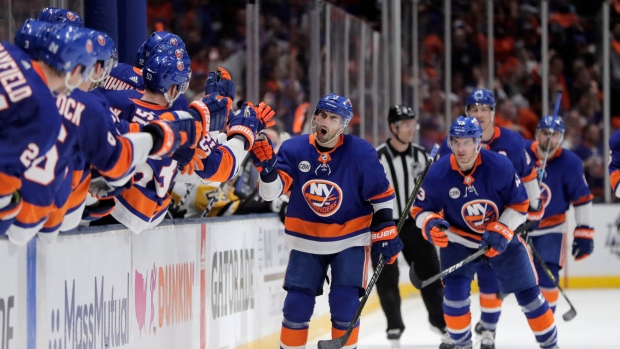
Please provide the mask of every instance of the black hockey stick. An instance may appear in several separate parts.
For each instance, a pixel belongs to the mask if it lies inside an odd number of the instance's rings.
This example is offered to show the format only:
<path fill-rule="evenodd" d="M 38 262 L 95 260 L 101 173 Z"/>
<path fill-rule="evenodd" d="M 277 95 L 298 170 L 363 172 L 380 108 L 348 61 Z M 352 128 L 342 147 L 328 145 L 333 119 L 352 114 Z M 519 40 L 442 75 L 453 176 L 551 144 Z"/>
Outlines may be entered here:
<path fill-rule="evenodd" d="M 577 312 L 573 305 L 570 301 L 562 288 L 559 284 L 559 281 L 555 277 L 542 258 L 536 250 L 533 245 L 531 239 L 528 243 L 530 250 L 538 261 L 547 275 L 553 282 L 559 290 L 562 295 L 569 305 L 570 307 L 569 311 L 568 311 L 562 315 L 564 321 L 569 321 L 573 319 L 577 314 Z"/>
<path fill-rule="evenodd" d="M 485 249 L 479 250 L 459 262 L 435 275 L 425 280 L 421 280 L 416 274 L 412 263 L 409 274 L 410 280 L 414 286 L 418 289 L 424 288 L 439 279 L 457 270 L 470 262 L 475 260 L 480 257 L 486 252 L 487 252 L 489 248 L 488 245 Z M 515 230 L 515 234 L 519 234 L 529 229 L 535 225 L 536 221 L 529 221 L 520 226 Z"/>
<path fill-rule="evenodd" d="M 317 344 L 319 349 L 339 349 L 345 346 L 345 345 L 352 333 L 361 315 L 361 313 L 380 274 L 386 262 L 381 254 L 378 264 L 372 277 L 367 286 L 364 294 L 349 326 L 343 336 L 329 340 L 319 340 Z M 423 171 L 417 180 L 414 189 L 408 199 L 404 209 L 401 213 L 397 226 L 397 230 L 399 233 L 413 203 L 421 187 L 423 181 L 429 169 L 432 164 L 439 149 L 439 145 L 435 144 L 426 163 Z"/>

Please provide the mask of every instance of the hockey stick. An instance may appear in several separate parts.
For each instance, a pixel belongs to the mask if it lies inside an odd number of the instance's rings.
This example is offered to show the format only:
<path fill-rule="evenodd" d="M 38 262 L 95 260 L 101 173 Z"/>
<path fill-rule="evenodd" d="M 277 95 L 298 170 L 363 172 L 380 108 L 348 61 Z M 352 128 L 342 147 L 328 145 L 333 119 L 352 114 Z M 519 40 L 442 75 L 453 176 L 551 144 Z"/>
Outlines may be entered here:
<path fill-rule="evenodd" d="M 339 349 L 345 346 L 345 345 L 352 333 L 364 307 L 375 284 L 386 262 L 382 254 L 379 259 L 379 262 L 373 275 L 367 286 L 364 294 L 348 328 L 343 336 L 329 340 L 318 340 L 318 349 Z M 426 163 L 423 171 L 417 180 L 414 188 L 407 201 L 404 209 L 401 213 L 397 226 L 397 230 L 399 233 L 411 207 L 421 187 L 423 181 L 429 169 L 432 164 L 439 149 L 439 145 L 435 144 Z"/>
<path fill-rule="evenodd" d="M 413 285 L 418 289 L 424 288 L 439 279 L 448 275 L 457 270 L 463 266 L 476 259 L 482 256 L 486 252 L 487 252 L 489 248 L 488 245 L 485 249 L 479 250 L 462 260 L 452 266 L 433 276 L 425 280 L 421 280 L 417 275 L 413 267 L 413 262 L 410 270 L 409 277 Z M 519 234 L 529 229 L 535 225 L 536 221 L 529 221 L 520 226 L 515 230 L 515 234 Z"/>
<path fill-rule="evenodd" d="M 569 321 L 573 319 L 577 314 L 577 312 L 573 305 L 570 301 L 562 288 L 559 284 L 559 282 L 554 276 L 542 258 L 539 254 L 534 247 L 532 241 L 531 243 L 531 239 L 528 243 L 530 250 L 541 265 L 543 269 L 547 275 L 553 282 L 559 290 L 562 295 L 569 305 L 570 307 L 569 311 L 568 311 L 562 315 L 564 321 Z"/>

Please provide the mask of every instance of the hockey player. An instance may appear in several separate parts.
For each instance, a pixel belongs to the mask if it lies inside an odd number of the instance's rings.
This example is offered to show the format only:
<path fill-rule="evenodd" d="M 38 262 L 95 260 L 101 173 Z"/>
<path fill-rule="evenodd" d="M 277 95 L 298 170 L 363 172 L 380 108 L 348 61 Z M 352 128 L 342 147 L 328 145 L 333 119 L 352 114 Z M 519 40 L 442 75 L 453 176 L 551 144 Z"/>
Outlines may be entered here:
<path fill-rule="evenodd" d="M 561 147 L 565 129 L 563 121 L 560 117 L 546 116 L 539 122 L 534 141 L 526 141 L 527 148 L 530 155 L 536 162 L 537 166 L 541 166 L 548 151 L 548 157 L 542 180 L 542 199 L 545 206 L 545 213 L 536 230 L 527 233 L 534 247 L 558 281 L 559 277 L 559 269 L 563 267 L 564 261 L 563 250 L 564 234 L 566 230 L 566 213 L 572 203 L 574 208 L 576 225 L 573 236 L 572 254 L 577 261 L 587 257 L 593 250 L 593 239 L 594 231 L 590 221 L 590 214 L 593 198 L 584 177 L 582 160 L 569 150 Z M 536 269 L 539 276 L 539 285 L 542 293 L 547 300 L 552 310 L 555 311 L 559 292 L 554 283 L 545 272 L 539 262 L 535 260 Z"/>
<path fill-rule="evenodd" d="M 115 137 L 113 128 L 109 127 L 109 109 L 104 107 L 101 101 L 90 99 L 88 94 L 79 90 L 72 90 L 70 95 L 60 94 L 56 100 L 56 105 L 63 118 L 61 131 L 55 146 L 44 157 L 39 160 L 41 164 L 24 183 L 25 201 L 34 203 L 39 207 L 35 210 L 21 212 L 8 232 L 11 241 L 18 244 L 24 244 L 39 231 L 45 233 L 42 237 L 55 237 L 69 205 L 68 196 L 82 177 L 84 166 L 83 159 L 77 173 L 73 172 L 77 157 L 81 157 L 99 168 L 102 172 L 123 183 L 129 180 L 136 163 L 144 162 L 149 155 L 162 156 L 172 153 L 176 148 L 181 138 L 180 134 L 174 134 L 173 126 L 162 122 L 154 123 L 144 127 L 147 132 L 126 137 Z M 60 65 L 67 61 L 74 61 L 75 69 L 91 72 L 99 50 L 95 48 L 105 42 L 104 34 L 63 24 L 50 24 L 38 21 L 27 20 L 16 36 L 15 42 L 21 46 L 30 48 L 33 57 L 55 64 L 54 69 L 60 69 Z M 82 76 L 81 85 L 90 85 L 90 72 L 87 77 Z M 78 191 L 84 196 L 88 185 Z M 55 44 L 58 50 L 50 50 Z"/>
<path fill-rule="evenodd" d="M 489 90 L 483 89 L 475 89 L 469 96 L 466 103 L 466 116 L 478 119 L 483 130 L 482 141 L 484 148 L 506 156 L 512 163 L 522 181 L 527 193 L 530 204 L 528 211 L 528 220 L 540 220 L 545 211 L 540 201 L 540 188 L 536 179 L 536 172 L 530 157 L 525 150 L 525 144 L 522 137 L 516 132 L 505 128 L 494 126 L 495 98 Z M 479 264 L 477 272 L 478 284 L 480 289 L 481 319 L 475 328 L 477 333 L 484 336 L 482 341 L 483 349 L 492 349 L 496 328 L 501 312 L 502 299 L 498 297 L 499 285 L 492 268 L 485 264 Z M 440 150 L 440 155 L 451 154 L 446 138 Z"/>
<path fill-rule="evenodd" d="M 488 263 L 496 273 L 502 294 L 514 293 L 541 348 L 557 348 L 557 333 L 552 312 L 537 285 L 536 274 L 523 239 L 514 235 L 514 230 L 525 221 L 528 204 L 527 195 L 520 178 L 507 158 L 497 153 L 481 149 L 483 132 L 477 119 L 460 116 L 450 127 L 448 144 L 454 154 L 440 158 L 430 169 L 411 212 L 426 239 L 440 248 L 440 263 L 443 270 L 461 261 L 479 249 L 486 249 L 485 258 L 465 265 L 444 277 L 444 312 L 448 330 L 453 343 L 442 343 L 439 349 L 471 349 L 470 285 L 473 280 L 476 264 Z M 449 227 L 450 231 L 449 238 L 446 231 Z"/>
<path fill-rule="evenodd" d="M 253 160 L 260 173 L 259 195 L 269 202 L 291 189 L 291 195 L 285 219 L 285 240 L 291 250 L 283 287 L 288 292 L 284 302 L 280 348 L 304 348 L 307 342 L 308 328 L 315 304 L 315 297 L 322 294 L 328 266 L 331 268 L 331 287 L 329 298 L 333 338 L 342 336 L 350 324 L 366 287 L 367 261 L 369 249 L 376 260 L 380 255 L 390 264 L 395 262 L 402 246 L 392 218 L 394 191 L 390 186 L 375 150 L 367 141 L 342 133 L 354 115 L 349 99 L 335 94 L 329 94 L 318 101 L 312 120 L 312 133 L 290 139 L 282 144 L 276 157 L 269 139 L 257 140 L 252 151 Z M 345 347 L 356 348 L 359 327 L 358 322 Z"/>
<path fill-rule="evenodd" d="M 610 149 L 610 162 L 608 167 L 610 175 L 610 183 L 616 197 L 620 198 L 620 130 L 616 130 L 611 136 L 609 141 Z"/>
<path fill-rule="evenodd" d="M 414 181 L 421 173 L 427 161 L 427 155 L 422 147 L 412 142 L 416 125 L 415 114 L 410 107 L 403 105 L 394 105 L 389 109 L 388 123 L 393 136 L 378 147 L 377 152 L 390 182 L 395 191 L 396 200 L 392 214 L 393 221 L 397 222 L 415 185 Z M 416 227 L 415 222 L 408 216 L 403 225 L 400 235 L 404 247 L 402 252 L 409 266 L 413 261 L 417 273 L 421 278 L 425 279 L 439 273 L 439 261 L 435 247 L 423 238 L 420 229 Z M 376 285 L 381 305 L 387 319 L 387 337 L 395 346 L 405 328 L 400 309 L 401 300 L 398 287 L 399 279 L 399 269 L 397 263 L 384 266 Z M 442 307 L 443 290 L 442 283 L 438 281 L 420 291 L 429 316 L 429 321 L 432 328 L 440 333 L 445 333 L 445 324 Z"/>

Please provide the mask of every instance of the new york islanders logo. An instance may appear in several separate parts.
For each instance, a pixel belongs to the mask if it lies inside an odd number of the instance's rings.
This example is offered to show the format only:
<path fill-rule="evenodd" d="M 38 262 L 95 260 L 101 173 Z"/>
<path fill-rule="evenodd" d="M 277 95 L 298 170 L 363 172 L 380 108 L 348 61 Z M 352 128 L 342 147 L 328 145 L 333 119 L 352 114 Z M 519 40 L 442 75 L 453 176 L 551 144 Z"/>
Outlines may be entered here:
<path fill-rule="evenodd" d="M 66 13 L 67 19 L 69 19 L 71 21 L 75 21 L 77 18 L 76 14 L 72 12 L 68 12 Z"/>
<path fill-rule="evenodd" d="M 551 198 L 552 198 L 552 194 L 549 187 L 546 183 L 542 182 L 540 186 L 541 186 L 541 199 L 543 202 L 544 207 L 547 207 L 550 202 Z"/>
<path fill-rule="evenodd" d="M 86 39 L 85 48 L 87 53 L 91 53 L 93 51 L 94 45 L 93 47 L 93 43 L 89 38 L 87 41 Z"/>
<path fill-rule="evenodd" d="M 169 42 L 171 45 L 178 46 L 178 40 L 175 38 L 171 38 Z"/>
<path fill-rule="evenodd" d="M 183 53 L 181 49 L 176 49 L 175 51 L 175 55 L 178 59 L 182 59 L 183 57 Z"/>
<path fill-rule="evenodd" d="M 316 214 L 322 217 L 327 217 L 333 215 L 339 208 L 342 202 L 343 197 L 341 188 L 336 184 L 332 182 L 324 180 L 310 180 L 304 184 L 302 189 L 303 195 L 307 203 Z"/>
<path fill-rule="evenodd" d="M 184 65 L 182 61 L 177 61 L 177 65 L 176 63 L 177 68 L 179 71 L 183 71 L 184 69 Z"/>
<path fill-rule="evenodd" d="M 469 228 L 478 233 L 484 233 L 489 222 L 497 221 L 499 217 L 498 207 L 491 200 L 473 200 L 466 203 L 462 206 L 462 217 Z"/>
<path fill-rule="evenodd" d="M 98 42 L 100 46 L 104 46 L 106 44 L 106 40 L 105 39 L 102 35 L 98 35 L 97 38 L 97 42 Z"/>

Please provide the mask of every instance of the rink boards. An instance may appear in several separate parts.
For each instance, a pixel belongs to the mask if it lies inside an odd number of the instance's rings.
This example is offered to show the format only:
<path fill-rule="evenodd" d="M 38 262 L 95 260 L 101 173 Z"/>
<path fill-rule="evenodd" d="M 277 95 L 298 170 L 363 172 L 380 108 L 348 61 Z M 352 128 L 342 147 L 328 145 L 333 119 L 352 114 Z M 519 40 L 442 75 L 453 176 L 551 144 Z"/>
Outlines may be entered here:
<path fill-rule="evenodd" d="M 281 288 L 289 251 L 283 245 L 283 228 L 276 215 L 253 215 L 242 217 L 170 222 L 138 235 L 124 229 L 86 228 L 75 234 L 60 235 L 55 243 L 45 243 L 40 240 L 31 241 L 27 246 L 17 247 L 0 238 L 0 336 L 0 349 L 67 348 L 256 348 L 277 345 L 285 293 Z M 592 213 L 596 233 L 594 254 L 585 260 L 575 263 L 568 255 L 567 276 L 568 287 L 620 287 L 620 210 L 615 205 L 596 205 Z M 329 331 L 329 317 L 326 297 L 318 297 L 311 331 Z M 370 300 L 368 307 L 376 307 L 376 300 Z M 400 272 L 404 287 L 406 272 Z M 568 230 L 572 235 L 573 223 L 569 222 Z M 571 237 L 566 248 L 569 254 Z"/>

